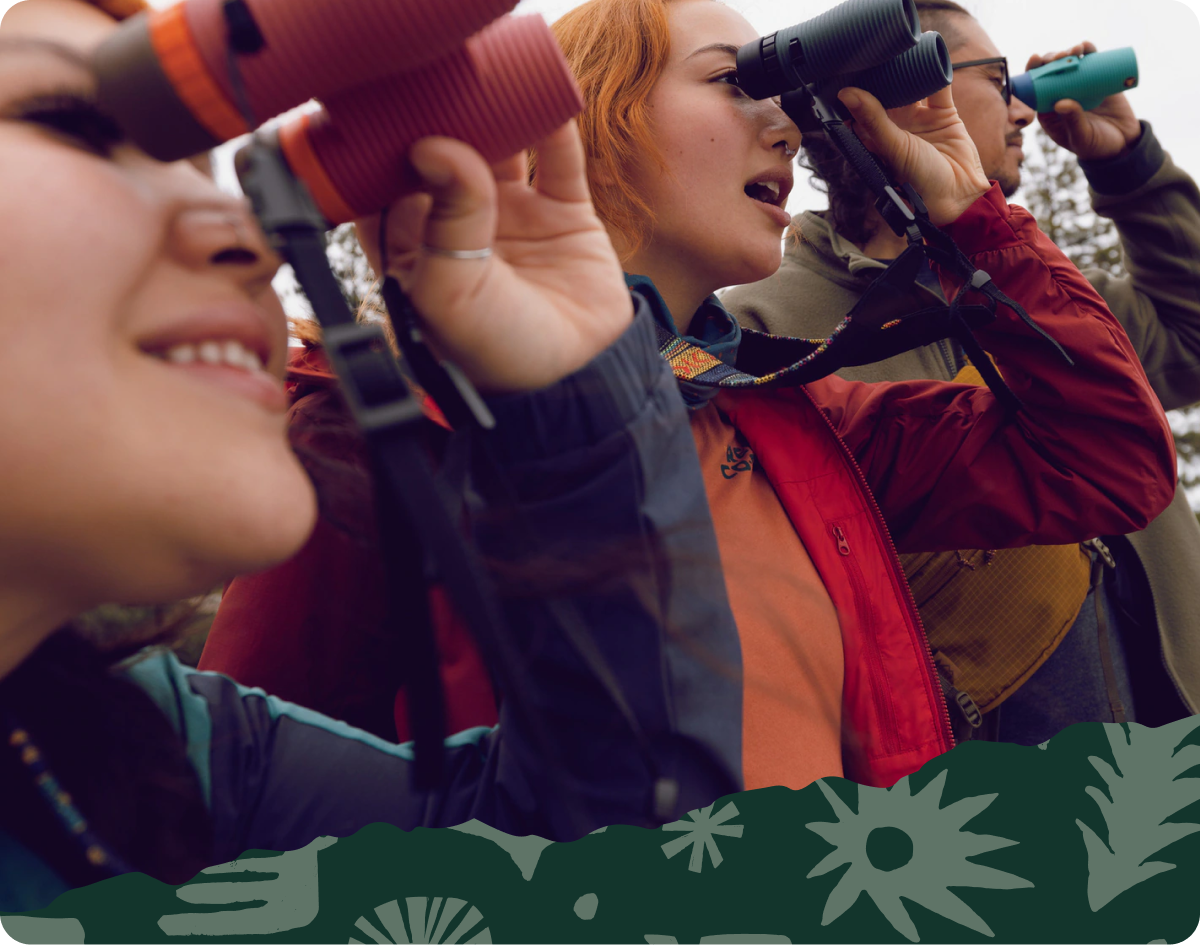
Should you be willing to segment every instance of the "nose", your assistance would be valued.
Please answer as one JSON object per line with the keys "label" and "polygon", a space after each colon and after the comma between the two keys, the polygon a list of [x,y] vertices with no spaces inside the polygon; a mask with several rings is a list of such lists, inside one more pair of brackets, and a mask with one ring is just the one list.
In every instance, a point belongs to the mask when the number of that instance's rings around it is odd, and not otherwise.
{"label": "nose", "polygon": [[169,235],[171,253],[191,269],[215,269],[230,276],[239,282],[247,284],[270,280],[280,264],[280,260],[271,248],[245,203],[233,198],[180,207],[174,217]]}
{"label": "nose", "polygon": [[763,102],[765,117],[760,139],[766,148],[779,151],[789,160],[799,151],[801,134],[799,128],[781,108],[777,99],[768,99]]}
{"label": "nose", "polygon": [[1036,116],[1035,111],[1014,95],[1010,99],[1008,110],[1008,116],[1009,122],[1019,128],[1024,128],[1032,123]]}

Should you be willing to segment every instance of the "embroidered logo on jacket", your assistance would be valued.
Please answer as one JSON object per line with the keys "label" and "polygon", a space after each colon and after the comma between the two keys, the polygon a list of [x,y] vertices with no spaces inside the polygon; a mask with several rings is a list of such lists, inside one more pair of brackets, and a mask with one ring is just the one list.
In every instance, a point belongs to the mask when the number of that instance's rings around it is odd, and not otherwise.
{"label": "embroidered logo on jacket", "polygon": [[741,472],[752,472],[755,466],[755,457],[752,451],[747,447],[740,447],[728,446],[726,456],[726,464],[721,465],[722,476],[728,480],[733,478]]}

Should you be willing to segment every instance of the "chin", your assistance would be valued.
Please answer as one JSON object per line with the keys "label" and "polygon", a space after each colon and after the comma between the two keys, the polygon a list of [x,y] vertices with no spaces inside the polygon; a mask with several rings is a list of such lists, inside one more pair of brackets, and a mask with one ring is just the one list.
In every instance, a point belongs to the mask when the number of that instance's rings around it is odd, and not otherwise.
{"label": "chin", "polygon": [[736,261],[735,265],[730,266],[728,258],[723,266],[713,266],[714,271],[722,272],[725,277],[721,287],[755,283],[768,278],[776,273],[780,268],[783,256],[781,242],[776,240],[774,245],[752,255],[747,255]]}

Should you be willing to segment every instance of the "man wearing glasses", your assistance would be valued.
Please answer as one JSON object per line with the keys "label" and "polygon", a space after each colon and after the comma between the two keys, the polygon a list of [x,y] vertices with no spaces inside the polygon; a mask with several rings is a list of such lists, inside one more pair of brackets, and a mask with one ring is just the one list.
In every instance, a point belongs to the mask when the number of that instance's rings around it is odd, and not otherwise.
{"label": "man wearing glasses", "polygon": [[[1102,548],[1074,546],[904,554],[900,558],[924,622],[957,736],[1037,745],[1076,721],[1133,721],[1157,726],[1200,710],[1200,529],[1181,489],[1172,505],[1142,533],[1104,537]],[[1023,133],[1036,119],[1055,142],[1076,154],[1091,186],[1092,208],[1116,223],[1129,276],[1115,277],[1099,269],[1084,271],[1126,330],[1154,388],[1167,410],[1200,402],[1200,196],[1195,183],[1166,156],[1148,124],[1138,121],[1125,95],[1114,95],[1086,114],[1075,103],[1059,102],[1055,113],[1038,115],[1011,94],[1008,64],[977,20],[952,0],[915,0],[924,30],[938,30],[947,41],[953,66],[952,96],[987,174],[1010,197],[1020,185]],[[722,299],[744,327],[798,337],[827,337],[883,269],[907,246],[877,215],[873,196],[824,135],[804,133],[800,163],[826,184],[831,210],[794,217],[781,270],[768,280],[728,291]],[[944,340],[881,362],[838,372],[849,381],[902,381],[923,378],[979,384],[983,381],[955,344]],[[906,293],[913,312],[944,301],[936,275],[927,269]],[[1065,52],[1029,59],[1027,69],[1061,56],[1096,51],[1089,43]]]}

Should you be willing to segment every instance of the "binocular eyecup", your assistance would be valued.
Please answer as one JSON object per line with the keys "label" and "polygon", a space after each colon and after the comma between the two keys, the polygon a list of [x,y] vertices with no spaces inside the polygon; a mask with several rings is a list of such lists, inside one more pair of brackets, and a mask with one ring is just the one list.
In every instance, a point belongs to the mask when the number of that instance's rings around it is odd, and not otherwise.
{"label": "binocular eyecup", "polygon": [[914,0],[846,0],[814,18],[765,36],[741,48],[737,54],[738,84],[751,97],[761,99],[771,97],[842,74],[860,72],[883,64],[916,45],[920,36],[920,24]]}

